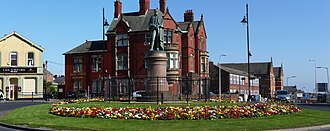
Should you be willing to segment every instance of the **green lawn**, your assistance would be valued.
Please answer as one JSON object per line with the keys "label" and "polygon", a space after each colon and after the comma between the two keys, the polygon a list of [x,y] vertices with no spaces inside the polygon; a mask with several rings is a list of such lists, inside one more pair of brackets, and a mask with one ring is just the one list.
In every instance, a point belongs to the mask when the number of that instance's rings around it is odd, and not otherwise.
{"label": "green lawn", "polygon": [[[330,112],[319,111],[306,109],[303,109],[301,113],[288,115],[284,115],[265,117],[257,118],[235,119],[207,120],[196,120],[166,121],[162,120],[156,121],[134,120],[112,120],[108,119],[86,118],[62,117],[49,114],[48,111],[51,107],[50,103],[42,105],[32,106],[15,109],[4,116],[0,117],[0,121],[5,123],[19,125],[26,125],[30,127],[46,127],[56,129],[88,130],[189,130],[260,130],[264,130],[308,126],[317,125],[330,124]],[[111,104],[104,102],[92,102],[94,103],[69,104],[64,106],[91,106],[89,105],[103,106],[107,107],[111,105],[113,107],[126,107],[129,105],[125,103],[111,103]],[[145,107],[150,104],[132,104],[128,107]],[[218,103],[206,103],[198,102],[190,105],[212,105]],[[156,107],[160,105],[152,104],[152,107]],[[186,104],[177,104],[180,106],[184,106]],[[167,106],[169,105],[163,104],[159,106]],[[170,104],[176,106],[175,104]]]}

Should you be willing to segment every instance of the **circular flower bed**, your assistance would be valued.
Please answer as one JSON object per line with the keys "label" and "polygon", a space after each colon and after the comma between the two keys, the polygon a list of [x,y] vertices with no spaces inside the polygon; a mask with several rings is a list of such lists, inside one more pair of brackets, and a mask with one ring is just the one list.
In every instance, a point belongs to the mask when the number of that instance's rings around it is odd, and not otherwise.
{"label": "circular flower bed", "polygon": [[240,118],[265,117],[263,116],[280,115],[289,114],[301,112],[301,110],[295,106],[290,104],[268,103],[262,104],[258,103],[256,104],[237,106],[196,106],[176,107],[154,108],[150,107],[146,108],[128,108],[130,107],[122,108],[114,108],[110,107],[106,108],[104,107],[100,108],[96,107],[72,108],[66,107],[54,107],[49,110],[49,113],[60,116],[69,117],[78,117],[83,118],[87,117],[92,118],[117,119],[128,119],[151,120],[198,120],[202,119],[209,120],[219,119]]}

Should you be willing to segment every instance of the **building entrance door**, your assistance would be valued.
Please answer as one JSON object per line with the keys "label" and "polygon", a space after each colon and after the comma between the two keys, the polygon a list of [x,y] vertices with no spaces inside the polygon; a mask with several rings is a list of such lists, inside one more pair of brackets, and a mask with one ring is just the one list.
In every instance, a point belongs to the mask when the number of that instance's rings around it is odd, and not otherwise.
{"label": "building entrance door", "polygon": [[10,98],[12,100],[14,100],[18,98],[18,79],[16,78],[11,78],[10,81],[10,88],[9,86]]}

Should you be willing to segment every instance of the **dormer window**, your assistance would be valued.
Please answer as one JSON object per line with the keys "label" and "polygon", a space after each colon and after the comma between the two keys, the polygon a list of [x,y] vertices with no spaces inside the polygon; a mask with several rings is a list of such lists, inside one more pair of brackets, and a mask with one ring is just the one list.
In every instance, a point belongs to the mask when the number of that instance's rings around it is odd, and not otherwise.
{"label": "dormer window", "polygon": [[17,66],[17,52],[11,52],[10,55],[10,65],[13,66]]}
{"label": "dormer window", "polygon": [[117,37],[117,45],[120,46],[128,46],[128,35],[126,34],[118,34]]}
{"label": "dormer window", "polygon": [[27,66],[34,66],[34,53],[30,52],[29,54],[28,52],[27,61]]}

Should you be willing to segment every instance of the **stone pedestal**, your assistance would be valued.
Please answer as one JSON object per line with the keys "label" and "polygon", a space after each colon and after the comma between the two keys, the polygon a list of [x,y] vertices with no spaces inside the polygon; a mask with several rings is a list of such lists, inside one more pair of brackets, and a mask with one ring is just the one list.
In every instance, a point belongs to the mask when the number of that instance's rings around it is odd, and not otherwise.
{"label": "stone pedestal", "polygon": [[169,91],[168,83],[166,77],[167,64],[168,58],[165,51],[151,51],[146,54],[145,59],[147,63],[147,73],[148,79],[147,79],[145,87],[146,87],[146,93],[142,96],[143,101],[156,101],[157,99],[157,89],[158,91],[158,99],[160,102],[161,98],[161,93],[165,94],[164,95],[164,98],[167,97],[171,96],[170,89]]}

